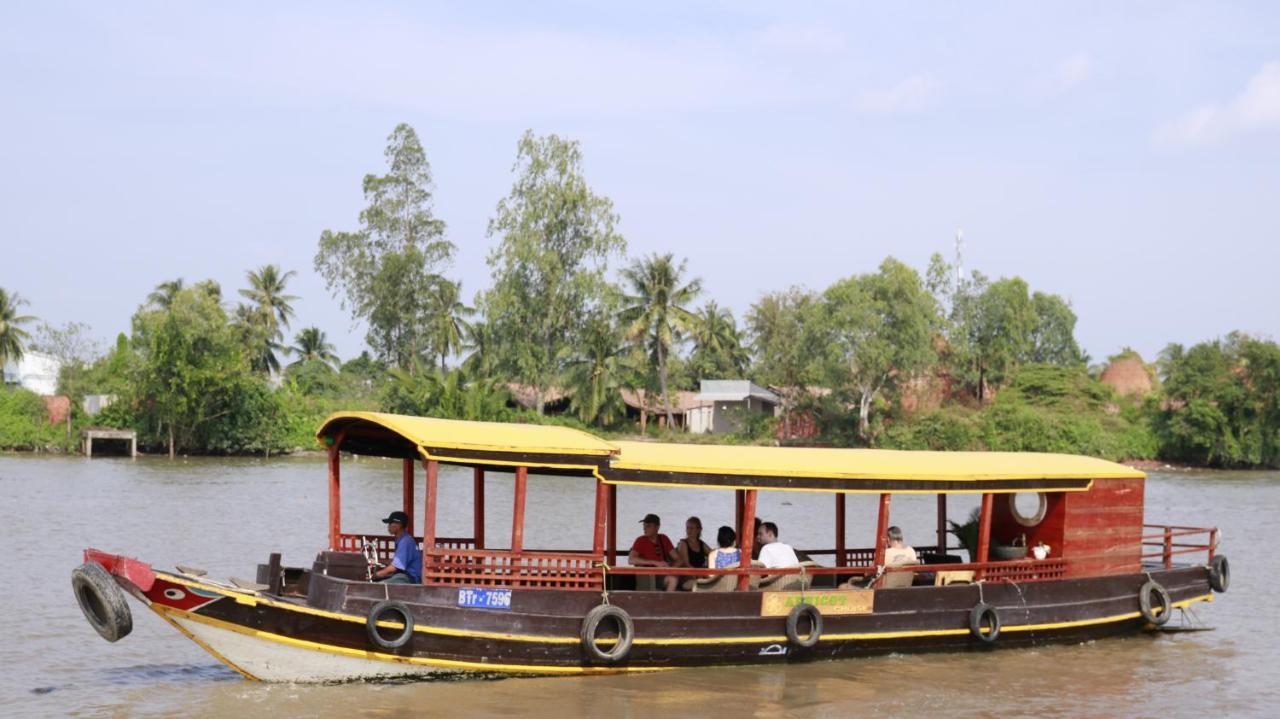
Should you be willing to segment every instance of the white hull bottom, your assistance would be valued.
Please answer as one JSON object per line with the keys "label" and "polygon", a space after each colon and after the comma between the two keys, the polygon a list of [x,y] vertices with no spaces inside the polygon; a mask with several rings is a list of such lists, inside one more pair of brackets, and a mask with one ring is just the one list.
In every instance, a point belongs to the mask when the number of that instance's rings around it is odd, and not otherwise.
{"label": "white hull bottom", "polygon": [[332,682],[432,674],[443,670],[434,667],[341,654],[283,643],[271,639],[249,635],[172,615],[172,620],[222,660],[255,679],[270,682]]}

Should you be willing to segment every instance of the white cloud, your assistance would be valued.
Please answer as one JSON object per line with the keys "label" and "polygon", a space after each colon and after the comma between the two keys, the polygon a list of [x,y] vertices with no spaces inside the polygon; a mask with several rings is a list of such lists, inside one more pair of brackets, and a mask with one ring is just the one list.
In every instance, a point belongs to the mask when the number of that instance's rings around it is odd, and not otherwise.
{"label": "white cloud", "polygon": [[1072,89],[1089,79],[1093,72],[1094,64],[1090,55],[1085,52],[1079,52],[1062,61],[1056,68],[1056,82],[1059,90],[1064,91]]}
{"label": "white cloud", "polygon": [[1163,146],[1208,145],[1219,142],[1231,136],[1255,130],[1280,128],[1280,62],[1271,62],[1264,65],[1249,81],[1245,89],[1232,100],[1224,104],[1211,103],[1196,108],[1157,129],[1154,138],[1156,143]]}
{"label": "white cloud", "polygon": [[891,87],[864,93],[857,102],[857,108],[868,113],[886,114],[909,113],[919,111],[928,107],[937,99],[939,92],[939,85],[933,78],[922,75],[915,75],[905,79]]}

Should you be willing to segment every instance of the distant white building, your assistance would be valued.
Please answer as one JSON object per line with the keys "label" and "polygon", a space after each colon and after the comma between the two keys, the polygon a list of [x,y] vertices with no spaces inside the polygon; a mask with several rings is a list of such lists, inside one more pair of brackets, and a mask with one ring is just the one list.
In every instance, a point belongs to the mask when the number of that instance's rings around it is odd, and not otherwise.
{"label": "distant white building", "polygon": [[698,396],[699,406],[686,410],[685,417],[688,430],[694,433],[728,433],[739,429],[747,414],[756,413],[772,417],[780,399],[771,391],[748,380],[701,380]]}
{"label": "distant white building", "polygon": [[48,354],[27,350],[20,360],[7,362],[3,368],[3,382],[7,385],[17,385],[44,396],[52,396],[57,393],[58,379],[62,363],[58,358]]}

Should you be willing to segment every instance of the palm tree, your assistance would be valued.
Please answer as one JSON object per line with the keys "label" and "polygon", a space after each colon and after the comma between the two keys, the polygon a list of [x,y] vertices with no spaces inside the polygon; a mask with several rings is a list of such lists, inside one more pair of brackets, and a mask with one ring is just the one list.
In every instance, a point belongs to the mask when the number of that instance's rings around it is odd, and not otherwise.
{"label": "palm tree", "polygon": [[498,372],[497,342],[493,325],[486,321],[482,320],[468,323],[462,349],[469,353],[463,361],[462,366],[469,375],[483,379],[497,379]]}
{"label": "palm tree", "polygon": [[583,422],[590,424],[610,425],[624,410],[620,391],[623,385],[624,359],[628,349],[621,340],[619,329],[605,313],[590,316],[585,322],[574,351],[566,363],[564,383],[573,400],[574,411]]}
{"label": "palm tree", "polygon": [[630,294],[623,296],[624,307],[619,316],[629,338],[646,348],[655,358],[668,427],[674,426],[667,388],[667,362],[672,348],[694,324],[696,318],[686,307],[701,291],[701,281],[696,278],[681,286],[686,263],[675,264],[672,253],[638,260],[621,272]]}
{"label": "palm tree", "polygon": [[460,299],[461,285],[443,278],[436,278],[427,301],[428,319],[428,331],[433,349],[439,355],[441,371],[446,369],[446,358],[460,350],[467,333],[467,323],[466,318],[474,314],[474,309],[467,307]]}
{"label": "palm tree", "polygon": [[246,274],[251,288],[239,290],[240,295],[254,302],[271,320],[273,327],[289,328],[289,322],[295,312],[289,303],[298,299],[298,297],[284,294],[287,281],[297,273],[292,271],[282,273],[277,265],[267,264],[256,271],[250,270]]}
{"label": "palm tree", "polygon": [[240,332],[243,345],[249,352],[251,366],[254,371],[268,373],[276,373],[280,371],[280,362],[276,353],[281,351],[286,353],[290,350],[280,343],[281,335],[280,331],[274,328],[272,319],[260,308],[241,303],[237,305],[235,312],[235,324]]}
{"label": "palm tree", "polygon": [[289,366],[296,366],[309,361],[319,361],[330,367],[337,366],[338,358],[334,351],[335,347],[327,341],[325,332],[315,327],[309,327],[301,330],[295,337],[294,344],[288,349],[299,357]]}
{"label": "palm tree", "polygon": [[33,316],[18,315],[18,308],[28,303],[17,293],[9,294],[0,287],[0,368],[10,360],[16,361],[21,359],[24,354],[24,343],[30,340],[30,334],[19,326],[35,320]]}
{"label": "palm tree", "polygon": [[148,296],[147,300],[149,304],[157,309],[168,311],[172,306],[177,296],[185,287],[185,280],[180,277],[173,280],[160,283]]}
{"label": "palm tree", "polygon": [[730,375],[740,376],[745,373],[748,357],[731,311],[721,307],[714,301],[709,301],[696,315],[691,334],[694,345],[691,362],[699,379],[714,375]]}

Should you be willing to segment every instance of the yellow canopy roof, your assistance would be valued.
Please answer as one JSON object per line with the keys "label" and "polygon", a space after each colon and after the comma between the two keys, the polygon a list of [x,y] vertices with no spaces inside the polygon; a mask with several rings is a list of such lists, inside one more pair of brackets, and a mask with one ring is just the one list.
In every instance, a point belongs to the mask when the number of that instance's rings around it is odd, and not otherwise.
{"label": "yellow canopy roof", "polygon": [[437,419],[368,412],[339,412],[326,419],[316,435],[322,440],[343,434],[343,451],[393,457],[426,457],[442,461],[479,466],[524,466],[595,475],[610,483],[678,486],[682,485],[817,491],[880,492],[1083,491],[1096,479],[1145,477],[1141,471],[1101,459],[1061,454],[982,452],[947,452],[675,444],[628,441],[608,442],[589,433],[566,427]]}
{"label": "yellow canopy roof", "polygon": [[375,441],[388,430],[421,449],[445,449],[510,454],[565,455],[588,457],[607,457],[617,452],[615,446],[591,434],[567,427],[453,420],[370,412],[340,412],[332,415],[323,422],[316,435],[321,441],[345,428],[353,438],[362,435],[376,448],[389,443],[390,437],[381,442]]}
{"label": "yellow canopy roof", "polygon": [[1120,464],[1085,456],[1041,453],[905,451],[899,450],[809,448],[650,443],[630,441],[615,442],[621,453],[609,463],[613,473],[621,477],[629,471],[727,475],[819,478],[835,480],[865,480],[880,479],[934,481],[978,481],[995,480],[1141,478],[1145,473]]}

